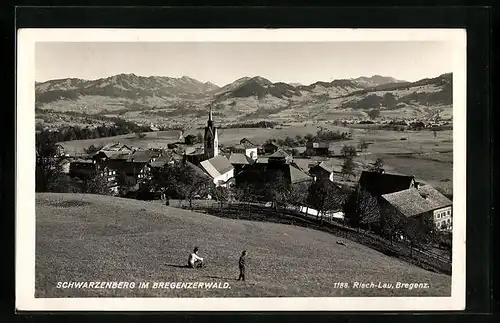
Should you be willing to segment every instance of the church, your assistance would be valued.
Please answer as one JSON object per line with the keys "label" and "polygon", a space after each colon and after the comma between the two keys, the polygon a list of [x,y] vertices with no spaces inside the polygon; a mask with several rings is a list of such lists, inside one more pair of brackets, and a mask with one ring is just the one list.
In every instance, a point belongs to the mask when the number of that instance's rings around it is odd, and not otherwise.
{"label": "church", "polygon": [[218,129],[215,127],[213,119],[212,107],[210,107],[209,115],[206,128],[205,126],[204,137],[203,150],[196,150],[189,154],[185,154],[185,160],[199,167],[212,178],[213,182],[218,186],[227,186],[228,182],[234,177],[234,167],[224,155],[219,154],[219,150]]}

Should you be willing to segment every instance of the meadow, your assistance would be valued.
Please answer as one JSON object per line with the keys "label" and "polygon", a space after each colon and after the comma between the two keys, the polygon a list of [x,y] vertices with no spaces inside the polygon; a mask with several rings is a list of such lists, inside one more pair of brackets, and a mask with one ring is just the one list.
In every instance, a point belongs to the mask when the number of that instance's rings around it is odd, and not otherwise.
{"label": "meadow", "polygon": [[[95,195],[75,194],[37,193],[36,198],[36,228],[35,297],[267,297],[385,296],[450,296],[451,276],[431,272],[383,254],[367,247],[348,240],[342,240],[343,245],[337,243],[340,238],[325,232],[284,224],[228,219],[168,207],[158,203]],[[58,281],[112,281],[143,282],[228,282],[230,289],[66,289],[56,288]],[[351,285],[355,282],[373,283],[427,283],[429,288],[419,289],[335,288],[337,281]],[[194,245],[200,247],[199,254],[207,260],[207,268],[198,270],[183,268]],[[238,270],[238,258],[242,250],[247,250],[247,282],[237,282]]]}
{"label": "meadow", "polygon": [[[335,154],[339,154],[344,145],[352,145],[356,146],[363,140],[368,143],[368,149],[355,159],[359,166],[358,173],[378,158],[383,159],[385,168],[387,172],[409,175],[415,175],[418,180],[428,183],[448,194],[452,194],[453,164],[453,147],[452,130],[445,130],[434,133],[430,130],[414,131],[407,131],[377,130],[360,128],[335,126],[327,123],[307,123],[303,124],[294,124],[280,128],[265,129],[261,128],[231,128],[219,130],[219,143],[225,146],[236,145],[241,139],[246,138],[252,142],[259,145],[272,138],[277,139],[283,139],[289,136],[294,138],[298,135],[314,134],[321,129],[343,132],[352,132],[352,139],[335,142],[333,146]],[[166,147],[168,143],[177,142],[180,131],[146,132],[144,138],[139,138],[134,134],[123,135],[114,137],[70,141],[62,143],[67,151],[80,153],[91,145],[97,146],[109,143],[118,142],[140,148]],[[194,127],[185,131],[184,135],[203,133],[203,129]],[[341,165],[342,161],[336,158],[333,163]],[[304,147],[299,147],[298,151],[303,151]]]}

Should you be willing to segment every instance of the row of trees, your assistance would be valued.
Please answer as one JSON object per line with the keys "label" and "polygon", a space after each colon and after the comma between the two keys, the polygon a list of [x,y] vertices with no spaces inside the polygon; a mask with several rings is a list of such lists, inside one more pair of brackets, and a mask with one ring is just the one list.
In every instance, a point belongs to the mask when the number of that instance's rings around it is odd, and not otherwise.
{"label": "row of trees", "polygon": [[56,131],[39,130],[38,133],[45,137],[51,136],[57,142],[76,140],[91,139],[101,138],[133,133],[139,133],[146,132],[151,129],[147,126],[138,126],[137,124],[120,119],[116,119],[114,125],[109,125],[103,124],[97,127],[93,128],[77,126],[72,126],[64,127]]}

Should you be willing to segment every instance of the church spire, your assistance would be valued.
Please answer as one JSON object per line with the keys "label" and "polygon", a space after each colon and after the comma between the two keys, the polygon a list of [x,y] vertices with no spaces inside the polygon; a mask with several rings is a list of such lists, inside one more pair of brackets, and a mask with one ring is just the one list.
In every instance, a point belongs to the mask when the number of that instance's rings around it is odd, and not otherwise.
{"label": "church spire", "polygon": [[212,105],[210,105],[209,116],[209,121],[212,121]]}

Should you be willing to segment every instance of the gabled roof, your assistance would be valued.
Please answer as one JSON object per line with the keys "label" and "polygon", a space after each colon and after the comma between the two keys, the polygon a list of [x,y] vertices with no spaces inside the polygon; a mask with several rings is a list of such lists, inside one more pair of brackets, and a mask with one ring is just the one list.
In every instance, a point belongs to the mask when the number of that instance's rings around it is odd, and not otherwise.
{"label": "gabled roof", "polygon": [[363,171],[360,178],[359,183],[359,187],[369,192],[373,195],[378,196],[385,194],[387,194],[409,189],[411,184],[414,180],[414,176],[408,176],[375,172]]}
{"label": "gabled roof", "polygon": [[253,159],[249,158],[249,157],[242,153],[231,153],[229,157],[229,162],[232,164],[244,165],[253,164]]}
{"label": "gabled roof", "polygon": [[124,173],[130,175],[137,174],[148,164],[145,162],[124,162],[119,164],[113,165],[109,165],[109,168],[117,171],[118,172]]}
{"label": "gabled roof", "polygon": [[247,138],[244,138],[240,140],[240,144],[244,146],[247,149],[253,148],[257,148],[259,146],[257,145],[256,145],[248,140]]}
{"label": "gabled roof", "polygon": [[[204,149],[202,148],[196,148],[188,147],[186,150],[186,155],[200,155],[204,154]],[[188,149],[191,148],[193,149]]]}
{"label": "gabled roof", "polygon": [[111,143],[107,144],[101,148],[101,151],[114,151],[129,150],[133,150],[132,148],[124,144],[118,143]]}
{"label": "gabled roof", "polygon": [[148,162],[152,159],[157,157],[161,154],[159,152],[151,150],[138,150],[128,156],[128,160],[130,161],[137,162]]}
{"label": "gabled roof", "polygon": [[209,180],[210,180],[210,176],[206,173],[199,167],[198,167],[192,163],[188,161],[186,161],[184,165],[187,167],[191,168],[197,175],[204,179]]}
{"label": "gabled roof", "polygon": [[410,217],[452,205],[452,202],[428,184],[417,188],[413,188],[393,193],[381,195],[382,197],[400,212],[407,217]]}
{"label": "gabled roof", "polygon": [[266,157],[269,158],[285,158],[289,157],[289,154],[288,154],[284,151],[282,149],[278,149],[277,151],[272,154]]}
{"label": "gabled roof", "polygon": [[289,164],[289,171],[291,184],[296,184],[301,182],[308,181],[312,180],[311,176],[310,176],[304,172],[296,166],[292,164]]}
{"label": "gabled roof", "polygon": [[214,157],[207,160],[202,161],[200,164],[203,169],[213,178],[219,177],[220,176],[234,169],[234,168],[226,157],[222,155],[219,155]]}
{"label": "gabled roof", "polygon": [[277,148],[278,148],[278,145],[272,142],[268,142],[264,144],[263,147],[265,147],[271,145]]}

